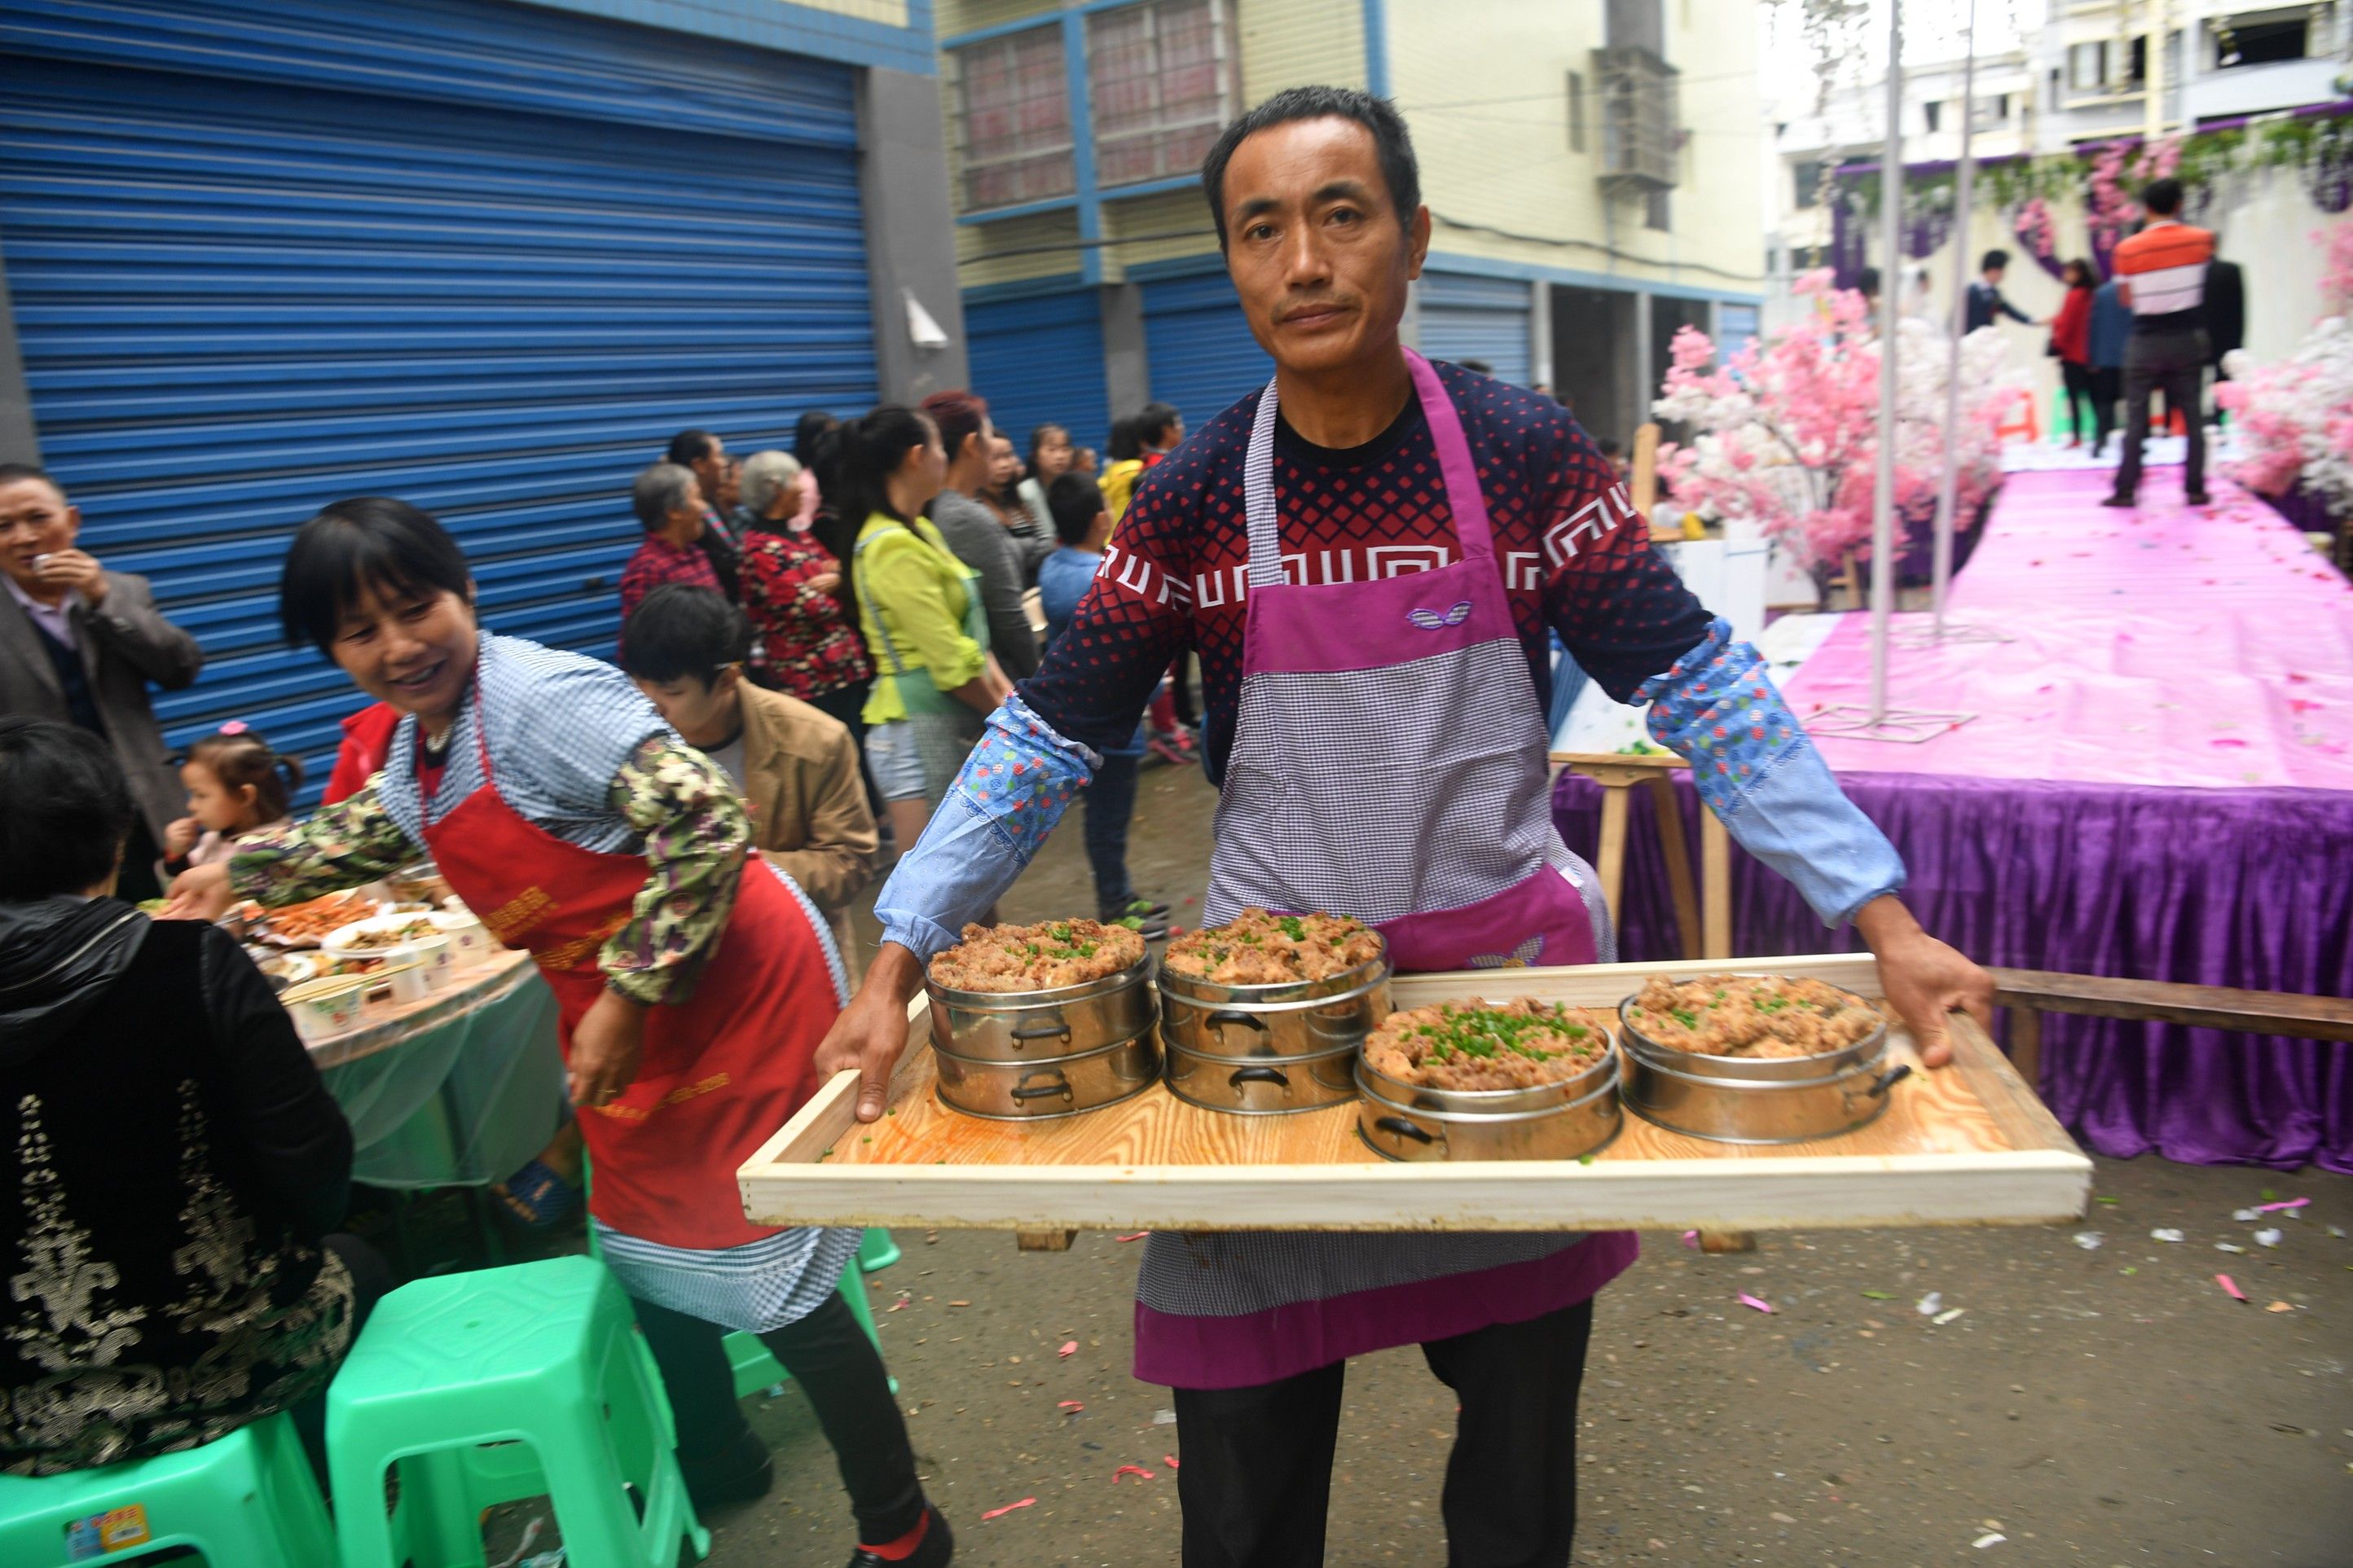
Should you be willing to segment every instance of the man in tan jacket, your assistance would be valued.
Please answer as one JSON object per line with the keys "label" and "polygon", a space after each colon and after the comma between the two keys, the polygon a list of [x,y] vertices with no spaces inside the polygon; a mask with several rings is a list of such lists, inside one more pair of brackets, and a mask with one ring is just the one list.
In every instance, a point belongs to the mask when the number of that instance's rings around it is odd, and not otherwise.
{"label": "man in tan jacket", "polygon": [[750,630],[740,610],[710,589],[669,584],[651,591],[627,619],[620,641],[620,665],[684,740],[721,765],[741,790],[752,821],[754,844],[769,862],[788,875],[828,918],[854,983],[862,968],[854,952],[846,908],[874,877],[879,836],[863,785],[856,744],[844,724],[797,699],[755,686],[742,674]]}

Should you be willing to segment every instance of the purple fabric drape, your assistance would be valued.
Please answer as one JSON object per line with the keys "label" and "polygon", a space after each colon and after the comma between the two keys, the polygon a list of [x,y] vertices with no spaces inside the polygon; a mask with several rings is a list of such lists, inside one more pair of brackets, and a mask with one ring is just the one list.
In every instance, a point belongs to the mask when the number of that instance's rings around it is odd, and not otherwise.
{"label": "purple fabric drape", "polygon": [[[1926,928],[1985,964],[2338,996],[2353,992],[2353,795],[2327,790],[2179,788],[1856,773],[1840,775],[1851,798],[1887,833],[1909,868],[1906,900]],[[2153,1151],[2178,1162],[2353,1170],[2353,1046],[2048,1014],[2044,1016],[2042,1098],[2077,1137],[2100,1153],[2125,1158]],[[1826,932],[1789,886],[1747,856],[1733,856],[1734,951],[1746,957],[1859,950],[1851,927]],[[1620,950],[1628,963],[1681,955],[1647,791],[1633,797]],[[1555,792],[1555,817],[1569,847],[1592,858],[1598,840],[1599,790],[1588,780],[1564,774]],[[1675,781],[1694,843],[1699,807],[1686,773]]]}

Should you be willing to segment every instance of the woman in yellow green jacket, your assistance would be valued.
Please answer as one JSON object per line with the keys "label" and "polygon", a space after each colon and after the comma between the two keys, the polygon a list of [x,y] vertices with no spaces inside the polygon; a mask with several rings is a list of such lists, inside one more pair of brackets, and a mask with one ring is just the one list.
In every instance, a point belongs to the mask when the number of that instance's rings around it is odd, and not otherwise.
{"label": "woman in yellow green jacket", "polygon": [[942,489],[947,465],[937,429],[927,416],[902,405],[883,405],[843,429],[840,516],[864,518],[844,566],[877,677],[864,711],[866,756],[902,850],[912,847],[982,733],[984,721],[1011,689],[988,650],[987,626],[976,574],[955,555],[923,511]]}

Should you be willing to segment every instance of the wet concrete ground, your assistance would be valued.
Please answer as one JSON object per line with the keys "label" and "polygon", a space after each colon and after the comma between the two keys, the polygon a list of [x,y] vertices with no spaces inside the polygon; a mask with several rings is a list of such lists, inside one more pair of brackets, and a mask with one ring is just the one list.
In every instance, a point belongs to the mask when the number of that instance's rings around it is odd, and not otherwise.
{"label": "wet concrete ground", "polygon": [[[2093,1214],[2079,1226],[2027,1229],[1765,1233],[1754,1255],[1701,1256],[1672,1236],[1645,1236],[1643,1261],[1600,1296],[1583,1407],[1578,1563],[1800,1564],[2353,1564],[2353,1177],[2176,1165],[2149,1159],[2099,1162]],[[965,1568],[1157,1568],[1176,1563],[1179,1536],[1168,1394],[1128,1376],[1135,1247],[1089,1232],[1065,1255],[1020,1254],[1002,1233],[899,1232],[903,1260],[867,1280],[930,1491],[957,1528]],[[1445,1563],[1438,1500],[1454,1405],[1410,1347],[1353,1363],[1335,1472],[1327,1561],[1335,1565]],[[840,1568],[853,1534],[828,1449],[797,1392],[754,1410],[778,1453],[779,1482],[765,1500],[714,1517],[713,1568]],[[1176,903],[1204,885],[1212,795],[1193,769],[1145,774],[1132,863],[1137,886]],[[1004,906],[1007,918],[1030,920],[1093,908],[1075,820],[1060,831]],[[2232,1213],[2273,1197],[2311,1197],[2268,1248]],[[1932,1291],[1961,1315],[1938,1324],[1915,1308]],[[983,1523],[980,1513],[1028,1498],[1036,1504]],[[2232,1274],[2250,1301],[2227,1296],[2215,1274]],[[1744,1291],[1773,1305],[1770,1317],[1738,1303]]]}

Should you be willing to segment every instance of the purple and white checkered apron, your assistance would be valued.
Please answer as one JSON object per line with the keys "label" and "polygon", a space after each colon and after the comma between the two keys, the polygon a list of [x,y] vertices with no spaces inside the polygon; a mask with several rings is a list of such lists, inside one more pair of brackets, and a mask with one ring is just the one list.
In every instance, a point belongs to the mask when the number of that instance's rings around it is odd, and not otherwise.
{"label": "purple and white checkered apron", "polygon": [[[1244,476],[1250,551],[1241,708],[1222,789],[1204,924],[1225,923],[1243,908],[1349,913],[1382,929],[1400,970],[1595,963],[1612,950],[1606,908],[1585,896],[1594,874],[1563,847],[1551,823],[1544,719],[1493,550],[1487,511],[1460,416],[1427,360],[1405,354],[1438,453],[1461,559],[1434,570],[1356,584],[1305,584],[1284,580],[1271,460],[1278,397],[1271,383],[1258,406]],[[1240,1387],[1271,1382],[1357,1353],[1530,1319],[1587,1299],[1633,1260],[1634,1237],[1549,1233],[1398,1235],[1248,1232],[1152,1236],[1138,1284],[1136,1376],[1184,1388]]]}

